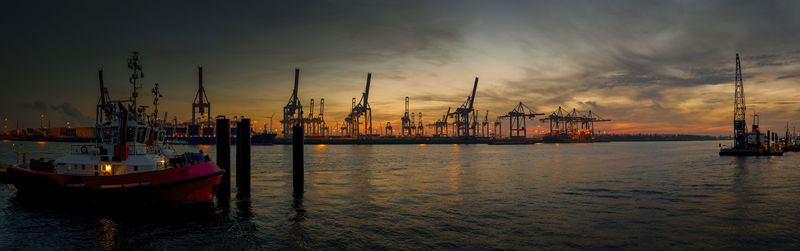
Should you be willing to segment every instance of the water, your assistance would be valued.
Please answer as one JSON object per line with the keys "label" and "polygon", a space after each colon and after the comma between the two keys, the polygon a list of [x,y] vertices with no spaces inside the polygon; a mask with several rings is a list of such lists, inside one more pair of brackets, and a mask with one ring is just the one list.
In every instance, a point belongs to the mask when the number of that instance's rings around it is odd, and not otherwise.
{"label": "water", "polygon": [[[63,206],[19,200],[9,186],[0,187],[0,250],[49,248],[88,249],[380,249],[388,248],[555,249],[615,248],[634,249],[800,249],[800,180],[799,153],[789,153],[781,157],[719,157],[716,145],[728,142],[619,142],[590,144],[490,145],[348,145],[306,146],[306,192],[300,200],[291,194],[291,146],[253,146],[252,199],[236,199],[235,190],[229,208],[216,204],[167,209],[133,211],[108,208],[102,205],[82,206]],[[56,157],[69,150],[69,144],[22,142],[32,157]],[[8,163],[16,160],[10,145],[18,142],[2,142],[0,146],[0,162]],[[215,157],[213,147],[200,148]],[[188,151],[198,147],[182,147]]]}

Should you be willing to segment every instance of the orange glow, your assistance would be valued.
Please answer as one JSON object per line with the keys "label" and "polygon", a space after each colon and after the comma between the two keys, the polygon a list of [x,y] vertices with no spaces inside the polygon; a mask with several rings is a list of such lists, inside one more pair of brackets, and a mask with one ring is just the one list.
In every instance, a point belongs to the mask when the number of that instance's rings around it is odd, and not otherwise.
{"label": "orange glow", "polygon": [[417,146],[424,147],[428,145],[425,144],[420,144]]}
{"label": "orange glow", "polygon": [[10,140],[2,140],[2,142],[10,142]]}
{"label": "orange glow", "polygon": [[701,125],[682,127],[668,126],[658,123],[635,123],[617,122],[607,129],[602,129],[609,134],[633,134],[644,133],[667,134],[704,134],[708,133],[713,134],[722,131],[728,131],[732,130],[729,125],[719,126],[705,126]]}
{"label": "orange glow", "polygon": [[44,141],[43,141],[37,141],[36,143],[40,145],[43,145],[48,143]]}

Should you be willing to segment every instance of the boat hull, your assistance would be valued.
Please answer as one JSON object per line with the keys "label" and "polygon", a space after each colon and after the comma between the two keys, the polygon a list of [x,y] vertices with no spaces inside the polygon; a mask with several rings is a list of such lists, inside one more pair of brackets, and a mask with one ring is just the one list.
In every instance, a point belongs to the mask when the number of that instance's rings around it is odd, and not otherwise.
{"label": "boat hull", "polygon": [[154,202],[174,204],[188,204],[208,201],[212,200],[224,172],[211,161],[159,171],[110,176],[82,176],[66,175],[34,171],[16,166],[9,168],[7,175],[9,182],[15,186],[19,194],[54,198],[59,199],[85,199],[107,201],[134,202]]}

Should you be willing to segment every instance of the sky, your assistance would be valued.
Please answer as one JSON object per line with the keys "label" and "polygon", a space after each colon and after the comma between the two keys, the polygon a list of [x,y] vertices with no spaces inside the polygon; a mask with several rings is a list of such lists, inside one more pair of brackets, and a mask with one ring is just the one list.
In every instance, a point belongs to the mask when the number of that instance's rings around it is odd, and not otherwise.
{"label": "sky", "polygon": [[[145,77],[139,103],[152,103],[151,87],[158,82],[163,96],[159,109],[183,121],[191,119],[191,105],[197,90],[197,66],[203,65],[204,83],[214,115],[242,115],[252,118],[260,129],[274,113],[275,128],[292,91],[294,68],[301,68],[299,97],[307,112],[310,99],[324,98],[326,123],[333,125],[349,113],[351,98],[362,96],[368,71],[372,73],[370,96],[374,128],[389,122],[399,128],[406,95],[412,112],[422,112],[426,125],[441,117],[449,107],[458,108],[470,94],[475,76],[480,78],[474,103],[482,119],[488,109],[490,122],[522,102],[539,113],[551,113],[559,107],[589,110],[611,121],[596,125],[599,130],[617,133],[681,133],[729,136],[732,131],[735,55],[741,56],[749,128],[754,111],[760,115],[761,128],[777,130],[800,122],[800,13],[799,1],[259,1],[255,2],[195,1],[20,1],[6,4],[0,11],[0,27],[5,33],[0,42],[0,116],[9,119],[9,129],[19,120],[20,127],[38,127],[43,112],[55,127],[70,121],[73,126],[93,126],[98,94],[97,68],[102,68],[112,100],[129,97],[127,59],[132,51],[139,51]],[[536,119],[528,127],[547,126]]]}

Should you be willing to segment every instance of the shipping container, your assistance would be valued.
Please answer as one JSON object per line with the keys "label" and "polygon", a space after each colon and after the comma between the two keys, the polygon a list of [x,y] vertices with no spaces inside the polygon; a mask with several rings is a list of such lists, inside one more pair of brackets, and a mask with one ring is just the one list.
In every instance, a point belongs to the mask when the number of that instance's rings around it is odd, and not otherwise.
{"label": "shipping container", "polygon": [[199,125],[190,125],[188,128],[188,132],[186,133],[190,136],[198,136],[200,132],[200,128]]}

